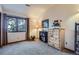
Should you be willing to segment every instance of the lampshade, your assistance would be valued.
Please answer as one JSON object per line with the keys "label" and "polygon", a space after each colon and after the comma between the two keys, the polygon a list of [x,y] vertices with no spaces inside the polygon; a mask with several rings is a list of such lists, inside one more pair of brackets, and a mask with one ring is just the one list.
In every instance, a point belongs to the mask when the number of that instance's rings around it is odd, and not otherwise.
{"label": "lampshade", "polygon": [[35,26],[35,28],[38,28],[36,29],[41,28],[41,26],[39,22],[37,22]]}

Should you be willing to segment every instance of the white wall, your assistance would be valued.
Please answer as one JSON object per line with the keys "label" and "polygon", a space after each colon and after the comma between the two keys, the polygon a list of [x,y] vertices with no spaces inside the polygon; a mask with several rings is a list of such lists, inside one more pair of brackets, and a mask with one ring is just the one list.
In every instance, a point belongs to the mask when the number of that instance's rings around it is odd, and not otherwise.
{"label": "white wall", "polygon": [[[74,50],[74,40],[75,40],[75,37],[74,34],[76,33],[74,31],[75,31],[75,22],[76,22],[76,19],[79,20],[78,16],[79,17],[79,15],[76,15],[79,12],[77,11],[79,7],[79,5],[55,5],[55,6],[51,8],[44,14],[43,20],[49,18],[50,21],[51,22],[49,25],[50,28],[51,28],[52,24],[53,23],[53,20],[58,20],[59,19],[59,20],[62,20],[63,22],[62,27],[65,28],[65,48],[71,49],[70,50]],[[67,41],[67,44],[66,44]],[[75,15],[76,15],[76,16]],[[75,16],[75,17],[74,17]]]}
{"label": "white wall", "polygon": [[77,13],[75,14],[68,19],[65,23],[66,23],[65,26],[65,28],[67,28],[65,32],[65,42],[67,42],[67,46],[65,43],[65,47],[70,49],[73,50],[74,50],[74,44],[75,40],[74,42],[75,38],[75,22],[79,23],[79,13]]}
{"label": "white wall", "polygon": [[2,12],[2,6],[0,4],[0,12]]}
{"label": "white wall", "polygon": [[8,33],[8,43],[19,41],[26,40],[26,33],[24,32],[17,32],[15,33]]}

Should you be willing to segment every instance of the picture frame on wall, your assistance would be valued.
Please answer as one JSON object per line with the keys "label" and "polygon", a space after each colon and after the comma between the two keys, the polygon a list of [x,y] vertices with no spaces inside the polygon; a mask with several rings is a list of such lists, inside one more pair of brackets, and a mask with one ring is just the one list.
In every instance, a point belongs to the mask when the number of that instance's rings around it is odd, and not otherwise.
{"label": "picture frame on wall", "polygon": [[49,19],[46,19],[42,21],[42,28],[49,28]]}
{"label": "picture frame on wall", "polygon": [[55,27],[60,27],[60,21],[58,20],[54,20],[53,25]]}

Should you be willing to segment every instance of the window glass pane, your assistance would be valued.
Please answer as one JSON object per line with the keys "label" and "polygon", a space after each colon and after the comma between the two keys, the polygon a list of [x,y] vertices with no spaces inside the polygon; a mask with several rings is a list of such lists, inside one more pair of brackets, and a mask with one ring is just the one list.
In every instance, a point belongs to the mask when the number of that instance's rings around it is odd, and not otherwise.
{"label": "window glass pane", "polygon": [[16,18],[7,17],[8,21],[8,31],[11,32],[15,32],[16,30]]}
{"label": "window glass pane", "polygon": [[25,19],[18,19],[18,31],[25,32],[26,30],[26,23]]}

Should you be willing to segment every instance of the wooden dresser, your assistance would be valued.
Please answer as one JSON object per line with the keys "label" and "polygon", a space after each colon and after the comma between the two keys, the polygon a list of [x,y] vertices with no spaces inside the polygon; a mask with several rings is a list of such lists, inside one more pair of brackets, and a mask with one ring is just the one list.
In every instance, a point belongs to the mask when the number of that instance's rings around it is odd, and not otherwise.
{"label": "wooden dresser", "polygon": [[65,32],[63,28],[52,28],[54,29],[49,29],[48,34],[48,44],[51,46],[60,50],[63,50],[64,46],[64,36]]}

